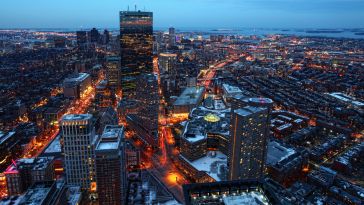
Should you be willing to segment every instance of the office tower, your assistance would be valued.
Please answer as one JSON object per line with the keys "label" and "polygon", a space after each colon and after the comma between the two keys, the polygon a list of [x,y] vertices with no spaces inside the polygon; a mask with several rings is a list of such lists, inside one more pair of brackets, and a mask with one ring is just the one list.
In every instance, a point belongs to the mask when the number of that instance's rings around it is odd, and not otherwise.
{"label": "office tower", "polygon": [[175,46],[176,42],[175,28],[171,27],[170,29],[169,27],[169,46]]}
{"label": "office tower", "polygon": [[95,135],[95,131],[93,122],[93,118],[91,114],[82,114],[76,115],[70,114],[72,115],[65,115],[62,119],[60,124],[62,137],[63,137],[63,147],[65,167],[66,179],[67,184],[70,185],[80,186],[82,190],[86,191],[91,189],[92,182],[94,182],[94,150],[93,146]]}
{"label": "office tower", "polygon": [[125,156],[124,133],[124,127],[116,125],[109,125],[111,126],[106,126],[104,131],[100,138],[97,141],[95,147],[95,154],[96,176],[97,189],[99,200],[100,205],[112,205],[123,204],[125,196],[126,173],[125,170]]}
{"label": "office tower", "polygon": [[134,114],[128,114],[127,119],[128,124],[132,130],[134,130],[141,139],[147,144],[154,147],[158,147],[158,121],[159,105],[158,84],[157,77],[152,74],[142,74],[136,81],[138,86],[136,90],[137,94],[135,97],[135,99],[137,106],[137,112]]}
{"label": "office tower", "polygon": [[90,42],[93,43],[98,43],[99,39],[100,39],[100,35],[98,30],[95,28],[93,28],[90,32]]}
{"label": "office tower", "polygon": [[167,53],[160,53],[158,61],[160,74],[164,74],[167,73],[171,75],[174,74],[176,74],[176,69],[175,69],[177,58],[177,54]]}
{"label": "office tower", "polygon": [[258,107],[246,106],[246,107],[237,109],[232,111],[231,121],[230,138],[229,165],[229,180],[250,179],[259,179],[263,177],[265,169],[265,165],[267,149],[267,139],[269,134],[268,109],[263,107]]}
{"label": "office tower", "polygon": [[108,81],[108,83],[115,93],[121,88],[121,77],[120,62],[120,58],[116,56],[110,56],[105,60],[107,60],[106,65],[106,77]]}
{"label": "office tower", "polygon": [[77,31],[76,36],[77,34],[77,42],[78,46],[80,46],[87,43],[87,32],[85,31]]}
{"label": "office tower", "polygon": [[128,97],[135,95],[136,79],[140,74],[145,73],[153,73],[153,62],[152,58],[153,44],[153,12],[129,11],[120,11],[120,49],[122,76],[122,86],[123,96]]}
{"label": "office tower", "polygon": [[108,44],[110,41],[110,32],[109,31],[105,29],[104,32],[104,44]]}

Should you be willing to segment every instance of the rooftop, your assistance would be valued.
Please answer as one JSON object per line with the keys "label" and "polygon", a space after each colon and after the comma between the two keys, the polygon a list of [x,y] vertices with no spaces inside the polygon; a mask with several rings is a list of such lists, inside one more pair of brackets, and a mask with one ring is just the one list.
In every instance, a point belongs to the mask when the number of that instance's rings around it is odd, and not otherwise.
{"label": "rooftop", "polygon": [[265,104],[271,104],[274,102],[270,99],[268,98],[264,98],[260,97],[262,98],[249,98],[250,103],[251,102]]}
{"label": "rooftop", "polygon": [[64,83],[70,83],[81,82],[83,81],[90,76],[88,73],[79,73],[75,75],[73,75],[65,79]]}
{"label": "rooftop", "polygon": [[239,87],[228,85],[230,84],[223,84],[223,87],[224,91],[228,93],[229,94],[235,94],[242,93],[242,91]]}
{"label": "rooftop", "polygon": [[234,109],[234,113],[238,114],[245,117],[250,115],[256,113],[266,110],[266,108],[260,107],[256,107],[248,106],[246,107],[235,110]]}
{"label": "rooftop", "polygon": [[206,156],[191,162],[186,159],[191,165],[197,169],[197,170],[206,172],[206,173],[217,181],[221,181],[222,180],[220,174],[220,167],[223,166],[227,166],[227,156],[221,152],[219,151],[215,151],[213,152],[209,152]]}
{"label": "rooftop", "polygon": [[30,188],[28,190],[24,196],[23,200],[21,203],[21,205],[24,201],[24,204],[31,205],[36,205],[43,204],[46,197],[50,192],[53,185],[54,184],[37,184],[35,185],[34,185]]}
{"label": "rooftop", "polygon": [[175,106],[182,105],[192,105],[197,104],[199,100],[203,93],[204,93],[205,89],[204,87],[187,87],[183,92],[177,99],[174,103]]}
{"label": "rooftop", "polygon": [[268,149],[267,160],[267,164],[272,164],[272,165],[284,160],[285,159],[292,155],[296,153],[296,151],[295,150],[291,148],[285,147],[277,142],[276,141],[272,141],[268,143]]}
{"label": "rooftop", "polygon": [[204,119],[205,121],[210,122],[216,122],[220,121],[220,117],[214,114],[210,113],[208,114],[204,117]]}
{"label": "rooftop", "polygon": [[[230,121],[230,109],[219,110],[211,109],[201,106],[192,110],[190,114],[190,121],[186,122],[184,132],[182,135],[182,137],[192,143],[202,140],[206,138],[208,133],[220,134],[228,138],[230,129],[229,127]],[[206,123],[206,121],[209,122],[211,123]]]}
{"label": "rooftop", "polygon": [[241,195],[231,196],[232,195],[223,197],[223,201],[225,205],[240,205],[244,204],[255,205],[269,205],[268,200],[265,195],[260,192],[254,191],[250,192],[244,192],[239,194]]}
{"label": "rooftop", "polygon": [[49,154],[52,153],[58,153],[62,152],[61,147],[60,139],[60,135],[58,135],[48,146],[44,152],[45,153]]}
{"label": "rooftop", "polygon": [[186,204],[197,205],[211,204],[230,205],[243,205],[247,204],[252,205],[261,205],[276,204],[274,199],[272,190],[268,189],[264,186],[265,182],[253,180],[236,180],[234,181],[226,181],[207,183],[200,183],[183,185],[183,190]]}
{"label": "rooftop", "polygon": [[62,121],[71,121],[84,120],[88,120],[92,119],[92,115],[90,114],[70,114],[66,115],[62,117]]}
{"label": "rooftop", "polygon": [[124,128],[123,126],[112,126],[110,125],[105,127],[103,134],[102,134],[96,147],[96,151],[114,150],[118,150],[122,139],[123,138]]}

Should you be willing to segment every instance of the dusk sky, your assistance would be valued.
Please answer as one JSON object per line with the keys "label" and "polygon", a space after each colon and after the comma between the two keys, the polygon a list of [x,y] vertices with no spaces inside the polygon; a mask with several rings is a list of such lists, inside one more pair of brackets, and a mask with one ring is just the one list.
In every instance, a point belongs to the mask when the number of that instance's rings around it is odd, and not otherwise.
{"label": "dusk sky", "polygon": [[184,28],[188,27],[201,28],[207,27],[214,28],[232,28],[237,27],[260,28],[364,28],[364,0],[2,0],[0,8],[0,28],[87,28],[91,27],[106,28],[117,28],[119,19],[117,11],[126,10],[128,5],[130,5],[130,10],[134,10],[134,5],[137,4],[139,9],[153,11],[155,19],[154,22],[155,27],[164,27],[173,26],[177,28]]}

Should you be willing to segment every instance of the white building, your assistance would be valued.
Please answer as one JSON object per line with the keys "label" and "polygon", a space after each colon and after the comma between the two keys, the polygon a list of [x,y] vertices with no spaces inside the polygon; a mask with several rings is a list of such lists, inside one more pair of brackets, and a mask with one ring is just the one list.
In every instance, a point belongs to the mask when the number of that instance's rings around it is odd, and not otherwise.
{"label": "white building", "polygon": [[96,181],[95,180],[94,155],[94,149],[93,145],[95,140],[95,131],[91,114],[84,114],[76,115],[70,114],[72,115],[66,115],[62,118],[60,126],[61,126],[61,133],[64,141],[63,146],[65,166],[66,180],[68,185],[75,186],[80,186],[82,190],[91,190],[92,182]]}

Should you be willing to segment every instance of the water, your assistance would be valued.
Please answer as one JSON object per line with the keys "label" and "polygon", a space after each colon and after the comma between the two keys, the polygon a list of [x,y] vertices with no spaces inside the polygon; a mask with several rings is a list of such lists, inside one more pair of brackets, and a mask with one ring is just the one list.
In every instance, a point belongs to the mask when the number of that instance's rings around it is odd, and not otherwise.
{"label": "water", "polygon": [[[191,32],[198,33],[201,35],[208,35],[212,34],[219,35],[217,34],[230,35],[247,35],[245,36],[253,35],[262,36],[270,34],[281,34],[285,35],[306,36],[331,37],[336,38],[347,38],[364,39],[364,33],[364,29],[285,29],[263,28],[247,28],[225,29],[219,29],[209,28],[205,29],[187,28],[176,29],[179,32]],[[362,33],[363,35],[356,35],[356,33]],[[163,31],[167,29],[161,29]]]}
{"label": "water", "polygon": [[[279,28],[194,28],[182,27],[180,28],[176,27],[176,32],[184,32],[193,33],[197,35],[207,36],[212,35],[243,35],[248,36],[253,35],[262,36],[270,34],[281,34],[285,35],[306,36],[331,37],[336,38],[345,38],[364,39],[364,28],[342,29],[321,29],[307,28],[299,29],[295,28],[291,29]],[[35,28],[33,29],[25,29],[23,30],[42,31],[69,32],[74,32],[81,29],[77,28],[41,28]],[[155,27],[154,30],[157,31],[168,31],[168,27]],[[109,30],[115,33],[119,32],[119,28],[109,28]],[[91,30],[91,28],[84,28],[81,30]],[[105,28],[99,28],[100,32]],[[363,35],[356,35],[356,33],[360,33]]]}

